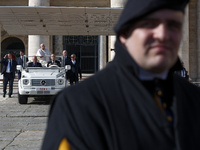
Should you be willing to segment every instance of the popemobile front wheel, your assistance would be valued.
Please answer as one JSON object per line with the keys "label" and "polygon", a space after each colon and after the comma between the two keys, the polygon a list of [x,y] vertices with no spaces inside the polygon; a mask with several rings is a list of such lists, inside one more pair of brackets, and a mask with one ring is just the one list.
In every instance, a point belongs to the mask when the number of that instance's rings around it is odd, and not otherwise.
{"label": "popemobile front wheel", "polygon": [[18,91],[18,100],[20,104],[27,104],[28,97],[24,95],[20,95]]}

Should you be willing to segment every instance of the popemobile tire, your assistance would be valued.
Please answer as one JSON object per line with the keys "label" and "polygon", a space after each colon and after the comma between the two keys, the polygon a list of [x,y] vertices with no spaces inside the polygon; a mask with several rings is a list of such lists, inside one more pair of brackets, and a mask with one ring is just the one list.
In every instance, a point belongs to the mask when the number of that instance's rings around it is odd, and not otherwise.
{"label": "popemobile tire", "polygon": [[27,104],[28,97],[24,95],[20,95],[18,91],[18,100],[20,104]]}

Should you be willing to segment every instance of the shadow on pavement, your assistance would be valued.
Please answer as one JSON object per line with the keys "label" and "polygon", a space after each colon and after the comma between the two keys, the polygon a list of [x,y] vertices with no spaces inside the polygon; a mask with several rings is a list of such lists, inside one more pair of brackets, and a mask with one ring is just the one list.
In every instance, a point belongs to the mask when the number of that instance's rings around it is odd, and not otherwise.
{"label": "shadow on pavement", "polygon": [[31,105],[29,104],[42,105],[49,105],[52,99],[52,97],[34,97],[33,99],[32,97],[30,101],[28,97],[28,103],[27,104]]}

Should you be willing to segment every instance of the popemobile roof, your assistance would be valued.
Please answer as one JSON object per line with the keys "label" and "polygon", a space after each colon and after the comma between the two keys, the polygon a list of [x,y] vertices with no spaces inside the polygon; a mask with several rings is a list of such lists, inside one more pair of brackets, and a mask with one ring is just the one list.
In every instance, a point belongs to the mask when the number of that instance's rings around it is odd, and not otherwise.
{"label": "popemobile roof", "polygon": [[3,29],[10,35],[115,35],[113,28],[118,20],[122,10],[122,8],[105,8],[99,7],[101,8],[89,7],[60,7],[42,6],[38,7],[22,6],[0,6],[0,24]]}

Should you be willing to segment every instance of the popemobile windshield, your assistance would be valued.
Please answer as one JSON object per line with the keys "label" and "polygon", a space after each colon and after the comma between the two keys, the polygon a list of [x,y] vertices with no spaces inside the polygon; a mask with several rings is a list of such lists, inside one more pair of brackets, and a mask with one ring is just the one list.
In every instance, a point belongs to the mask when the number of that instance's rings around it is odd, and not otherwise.
{"label": "popemobile windshield", "polygon": [[28,67],[28,64],[32,62],[32,58],[35,56],[31,56],[27,57],[25,55],[23,62],[23,66],[19,65],[17,65],[17,70],[21,71],[21,78],[18,82],[18,90],[19,88],[18,95],[18,100],[20,104],[27,104],[28,98],[29,97],[39,97],[50,96],[54,95],[67,86],[67,82],[65,76],[67,71],[71,69],[70,65],[65,66],[64,57],[62,56],[56,56],[56,60],[58,60],[60,64],[58,65],[48,65],[48,68],[46,63],[50,60],[50,56],[44,56],[43,58],[37,57],[37,62],[41,63],[42,67]]}

